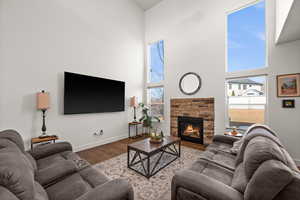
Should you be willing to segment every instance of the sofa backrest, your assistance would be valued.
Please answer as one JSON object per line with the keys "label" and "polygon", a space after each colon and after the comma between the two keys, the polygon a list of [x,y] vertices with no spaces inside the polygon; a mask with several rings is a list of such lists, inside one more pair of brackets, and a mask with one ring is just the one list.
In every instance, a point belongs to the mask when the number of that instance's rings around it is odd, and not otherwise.
{"label": "sofa backrest", "polygon": [[35,171],[37,170],[36,162],[31,155],[24,151],[24,144],[22,138],[16,131],[10,130],[0,132],[0,199],[11,200],[49,200],[46,191],[41,187],[39,183],[34,180]]}
{"label": "sofa backrest", "polygon": [[[271,200],[282,193],[285,197],[288,193],[284,190],[295,190],[296,187],[300,188],[299,171],[295,163],[285,149],[270,137],[256,136],[250,140],[245,148],[243,160],[236,168],[232,182],[232,187],[243,193],[246,200],[254,200],[258,199]],[[300,195],[298,191],[295,193]]]}
{"label": "sofa backrest", "polygon": [[235,165],[238,166],[244,159],[245,150],[249,142],[253,139],[257,137],[265,137],[270,139],[278,145],[282,147],[284,147],[283,146],[276,134],[270,129],[269,130],[267,126],[260,125],[256,125],[249,128],[246,134],[242,139],[242,141],[243,141],[239,152],[237,155]]}
{"label": "sofa backrest", "polygon": [[0,166],[0,185],[4,187],[14,194],[18,199],[23,200],[29,200],[33,199],[34,187],[34,171],[25,155],[20,152],[13,149],[9,149],[5,148],[0,150],[0,161],[1,159]]}
{"label": "sofa backrest", "polygon": [[9,145],[11,148],[11,143],[13,143],[23,152],[25,152],[24,144],[23,140],[21,136],[17,131],[13,130],[5,130],[0,132],[0,148],[8,147]]}

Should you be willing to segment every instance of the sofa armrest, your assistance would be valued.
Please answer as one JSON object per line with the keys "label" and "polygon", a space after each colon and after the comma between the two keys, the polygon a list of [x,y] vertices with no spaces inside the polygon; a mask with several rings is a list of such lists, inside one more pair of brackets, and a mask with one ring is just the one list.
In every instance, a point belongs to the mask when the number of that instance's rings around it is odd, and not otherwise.
{"label": "sofa armrest", "polygon": [[172,191],[171,196],[172,194],[172,200],[176,200],[177,196],[177,191],[179,188],[183,188],[192,192],[199,195],[205,199],[224,200],[243,200],[243,196],[241,193],[234,189],[220,182],[202,174],[189,170],[185,169],[180,171],[176,173],[172,180]]}
{"label": "sofa armrest", "polygon": [[54,154],[59,153],[66,151],[72,151],[72,147],[70,143],[66,142],[60,142],[58,143],[48,144],[36,146],[36,147],[29,151],[28,151],[32,156],[33,157],[37,160]]}
{"label": "sofa armrest", "polygon": [[228,144],[233,145],[233,143],[239,140],[240,138],[235,137],[231,136],[219,135],[215,135],[213,138],[213,142],[219,142]]}
{"label": "sofa armrest", "polygon": [[121,200],[119,199],[126,200],[134,200],[134,196],[133,189],[129,183],[125,180],[121,179],[115,179],[98,186],[92,190],[83,195],[76,199],[77,200]]}

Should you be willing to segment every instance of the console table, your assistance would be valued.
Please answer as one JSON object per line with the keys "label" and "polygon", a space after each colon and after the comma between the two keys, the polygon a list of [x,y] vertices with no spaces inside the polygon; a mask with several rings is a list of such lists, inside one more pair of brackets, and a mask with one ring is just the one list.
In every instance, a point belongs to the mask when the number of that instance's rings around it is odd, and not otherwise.
{"label": "console table", "polygon": [[58,136],[49,136],[40,138],[39,137],[33,138],[31,140],[31,149],[33,149],[33,145],[36,144],[37,144],[45,142],[51,142],[55,143],[55,141],[59,139]]}
{"label": "console table", "polygon": [[129,122],[128,125],[128,134],[129,138],[133,138],[131,135],[131,128],[132,126],[135,130],[135,137],[138,137],[139,133],[138,135],[138,126],[143,124],[141,123],[143,122]]}

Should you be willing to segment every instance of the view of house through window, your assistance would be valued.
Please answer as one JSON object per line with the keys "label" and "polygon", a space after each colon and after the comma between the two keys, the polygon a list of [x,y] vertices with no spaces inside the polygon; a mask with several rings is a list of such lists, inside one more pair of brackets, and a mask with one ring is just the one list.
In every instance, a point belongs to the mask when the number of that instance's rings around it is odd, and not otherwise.
{"label": "view of house through window", "polygon": [[163,83],[164,77],[164,41],[159,41],[154,43],[153,43],[148,46],[148,79],[146,84],[147,90],[147,103],[150,109],[150,111],[151,115],[159,117],[162,121],[164,114],[164,87]]}
{"label": "view of house through window", "polygon": [[263,124],[265,121],[266,92],[265,82],[266,80],[264,76],[262,77],[256,77],[237,79],[229,80],[227,81],[228,115],[229,120],[228,125],[231,127],[236,127],[242,129],[246,129],[251,125],[255,123],[259,123]]}

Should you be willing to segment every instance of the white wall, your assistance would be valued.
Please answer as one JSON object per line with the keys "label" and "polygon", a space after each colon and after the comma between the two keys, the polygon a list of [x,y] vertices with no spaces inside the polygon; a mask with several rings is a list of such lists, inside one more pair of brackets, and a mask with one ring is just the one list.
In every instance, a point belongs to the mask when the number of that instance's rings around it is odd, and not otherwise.
{"label": "white wall", "polygon": [[[229,76],[225,71],[225,62],[226,12],[239,8],[252,1],[248,0],[228,0],[224,1],[216,0],[208,0],[204,1],[194,0],[165,0],[146,12],[146,42],[150,42],[162,39],[165,40],[165,71],[166,75],[165,86],[166,93],[165,98],[166,120],[164,123],[165,130],[169,130],[170,122],[170,98],[181,97],[188,97],[180,93],[178,86],[178,82],[181,75],[187,72],[192,71],[197,72],[202,78],[203,84],[200,92],[191,97],[213,97],[216,99],[215,112],[215,126],[216,134],[223,134],[225,123],[225,76]],[[283,45],[275,46],[275,23],[276,16],[275,1],[271,0],[267,0],[268,58],[268,68],[260,70],[261,74],[268,74],[268,110],[267,121],[270,126],[277,131],[281,139],[291,154],[296,160],[300,159],[299,143],[300,139],[300,100],[296,97],[296,109],[281,109],[281,99],[276,97],[276,75],[286,73],[293,73],[300,72],[300,41]]]}
{"label": "white wall", "polygon": [[[0,28],[1,32],[0,41],[0,130],[11,128],[18,130],[22,135],[28,144],[31,137],[40,135],[41,123],[41,113],[35,109],[36,101],[35,93],[43,89],[51,93],[51,108],[47,115],[47,126],[49,134],[57,134],[63,139],[70,141],[77,150],[89,147],[122,138],[127,136],[127,122],[133,119],[127,103],[125,112],[97,114],[69,115],[63,116],[63,72],[67,71],[126,81],[126,101],[130,96],[137,95],[141,99],[143,91],[143,72],[144,56],[143,52],[144,34],[144,15],[143,10],[139,8],[130,0],[92,0],[88,1],[80,0],[0,0]],[[103,128],[105,134],[101,137],[93,136],[93,132]]]}
{"label": "white wall", "polygon": [[294,2],[294,0],[276,0],[276,41],[277,41],[281,33],[283,28],[284,28],[284,24],[285,24],[289,13],[292,6]]}

